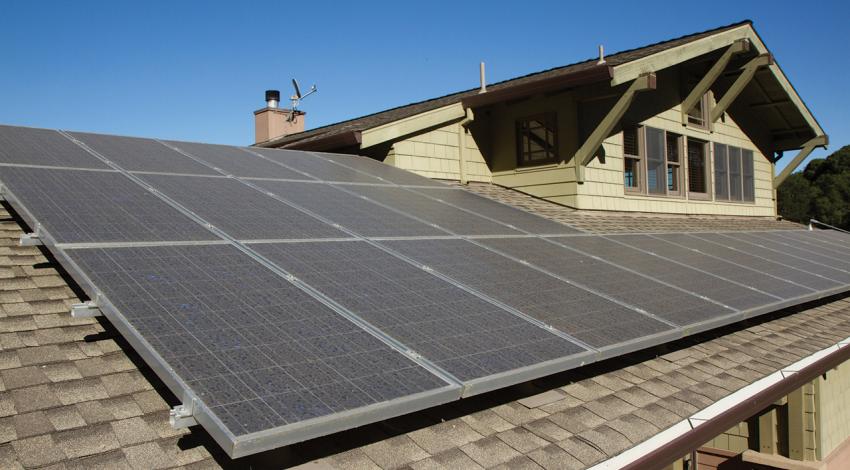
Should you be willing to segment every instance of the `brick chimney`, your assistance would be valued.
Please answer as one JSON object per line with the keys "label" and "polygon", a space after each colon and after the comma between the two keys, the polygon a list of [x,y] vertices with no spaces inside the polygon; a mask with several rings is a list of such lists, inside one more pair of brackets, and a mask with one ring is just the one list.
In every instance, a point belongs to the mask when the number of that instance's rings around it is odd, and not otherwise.
{"label": "brick chimney", "polygon": [[267,106],[254,112],[255,118],[255,143],[260,143],[280,137],[304,131],[305,125],[305,113],[301,111],[296,111],[291,121],[289,120],[290,110],[279,108],[280,94],[279,90],[267,90],[265,94]]}

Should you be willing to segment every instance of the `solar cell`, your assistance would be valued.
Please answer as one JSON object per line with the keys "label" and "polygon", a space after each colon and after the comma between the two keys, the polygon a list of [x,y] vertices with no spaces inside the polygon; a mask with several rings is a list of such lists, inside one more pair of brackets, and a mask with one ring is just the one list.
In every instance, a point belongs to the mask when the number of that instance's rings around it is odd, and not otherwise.
{"label": "solar cell", "polygon": [[434,200],[404,188],[396,187],[366,186],[359,186],[351,185],[345,189],[391,207],[404,213],[409,214],[445,229],[456,234],[465,235],[519,234],[520,232],[503,225]]}
{"label": "solar cell", "polygon": [[568,341],[480,299],[461,289],[362,241],[344,242],[261,244],[251,245],[256,251],[423,356],[463,381],[473,380],[574,355],[585,350]]}
{"label": "solar cell", "polygon": [[0,125],[0,163],[15,164],[39,165],[80,168],[107,169],[107,165],[89,153],[55,130],[15,127]]}
{"label": "solar cell", "polygon": [[803,248],[797,245],[774,239],[767,232],[751,233],[740,232],[742,233],[731,233],[727,234],[729,237],[747,241],[756,244],[797,257],[810,260],[823,265],[846,272],[850,273],[850,262],[846,262],[820,252],[809,249]]}
{"label": "solar cell", "polygon": [[376,177],[334,163],[307,152],[285,150],[279,149],[253,148],[252,150],[274,161],[281,163],[299,171],[307,173],[319,180],[335,182],[387,184],[386,182]]}
{"label": "solar cell", "polygon": [[400,185],[438,186],[439,187],[445,186],[445,184],[435,180],[389,165],[383,163],[368,157],[355,155],[324,153],[317,153],[317,155],[358,171],[378,177],[385,181]]}
{"label": "solar cell", "polygon": [[695,295],[666,285],[612,265],[599,259],[584,255],[538,238],[495,238],[479,240],[481,243],[545,269],[552,273],[595,290],[616,299],[634,306],[680,326],[696,323],[713,318],[731,314],[733,310],[721,305],[710,302]]}
{"label": "solar cell", "polygon": [[554,238],[558,243],[601,258],[686,290],[693,292],[736,309],[743,310],[757,307],[774,302],[775,298],[746,287],[742,286],[695,269],[686,267],[635,249],[630,249],[623,245],[604,237],[594,236],[579,236],[577,237],[560,237]]}
{"label": "solar cell", "polygon": [[333,222],[365,236],[444,236],[448,234],[438,228],[377,205],[362,198],[327,184],[256,180],[253,183],[289,201],[307,209]]}
{"label": "solar cell", "polygon": [[573,228],[507,205],[477,195],[466,191],[451,191],[431,189],[415,189],[422,194],[440,200],[471,212],[517,228],[528,233],[537,234],[562,234],[581,233]]}
{"label": "solar cell", "polygon": [[[279,446],[309,434],[310,425],[323,426],[338,412],[357,413],[367,407],[389,406],[393,400],[447,388],[447,383],[229,245],[68,250],[68,254],[152,349],[237,439],[258,432],[280,432]],[[339,423],[329,425],[336,429],[347,427]]]}
{"label": "solar cell", "polygon": [[772,277],[740,263],[735,263],[715,257],[647,235],[617,235],[609,238],[629,245],[638,249],[646,251],[737,283],[757,289],[762,292],[778,298],[788,299],[812,293],[813,289],[776,277]]}
{"label": "solar cell", "polygon": [[713,243],[689,234],[663,234],[655,236],[661,239],[731,262],[775,276],[817,290],[829,289],[837,287],[839,283],[824,277],[764,258],[743,250],[736,250],[725,245]]}
{"label": "solar cell", "polygon": [[850,254],[847,249],[831,243],[818,236],[816,232],[802,231],[789,231],[785,232],[776,232],[768,234],[772,240],[778,241],[791,244],[807,250],[813,251],[819,254],[834,257],[846,262],[850,260]]}
{"label": "solar cell", "polygon": [[207,230],[118,172],[106,171],[69,170],[22,167],[0,167],[0,178],[8,189],[32,215],[41,225],[60,243],[129,242],[214,240],[219,238]]}
{"label": "solar cell", "polygon": [[277,178],[284,179],[309,180],[314,179],[297,172],[236,147],[230,146],[174,141],[166,141],[165,143],[175,147],[219,169],[224,173],[241,177]]}
{"label": "solar cell", "polygon": [[729,236],[730,234],[699,233],[690,235],[701,240],[721,245],[738,253],[743,252],[765,259],[791,267],[795,269],[818,275],[842,284],[850,284],[850,273],[835,269],[800,257],[792,256],[784,252],[757,245],[745,240],[739,239]]}
{"label": "solar cell", "polygon": [[217,174],[217,172],[166,146],[152,139],[75,132],[70,134],[126,171],[144,171],[177,173],[211,175]]}
{"label": "solar cell", "polygon": [[645,336],[671,330],[670,326],[627,307],[574,286],[517,262],[489,251],[464,240],[453,239],[449,240],[408,240],[380,242],[408,256],[527,315],[570,335],[594,347],[600,348],[614,345]]}
{"label": "solar cell", "polygon": [[140,178],[216,227],[237,239],[301,239],[346,237],[347,235],[335,228],[281,202],[232,178],[141,174]]}

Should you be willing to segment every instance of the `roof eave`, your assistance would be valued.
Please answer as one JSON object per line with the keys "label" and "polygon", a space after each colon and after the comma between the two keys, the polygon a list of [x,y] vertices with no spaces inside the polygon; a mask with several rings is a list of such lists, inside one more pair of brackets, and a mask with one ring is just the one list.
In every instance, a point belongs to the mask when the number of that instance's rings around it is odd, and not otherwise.
{"label": "roof eave", "polygon": [[322,136],[314,139],[306,139],[288,143],[281,146],[273,144],[269,146],[285,149],[312,151],[324,151],[336,149],[344,147],[360,146],[362,139],[361,131],[349,131],[345,132]]}
{"label": "roof eave", "polygon": [[461,100],[464,108],[473,108],[547,92],[605,81],[613,79],[613,68],[605,63],[583,70],[513,86],[504,87],[494,91],[489,91],[465,98]]}

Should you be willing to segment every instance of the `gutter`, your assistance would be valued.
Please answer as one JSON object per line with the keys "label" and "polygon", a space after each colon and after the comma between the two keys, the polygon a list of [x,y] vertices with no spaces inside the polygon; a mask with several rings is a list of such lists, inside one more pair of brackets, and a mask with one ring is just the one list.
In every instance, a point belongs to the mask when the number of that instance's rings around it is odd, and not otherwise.
{"label": "gutter", "polygon": [[602,470],[625,469],[632,470],[663,469],[671,463],[694,450],[736,424],[758,413],[783,397],[850,359],[850,337],[834,345],[806,357],[735,392],[641,443],[607,460],[593,466],[589,470]]}

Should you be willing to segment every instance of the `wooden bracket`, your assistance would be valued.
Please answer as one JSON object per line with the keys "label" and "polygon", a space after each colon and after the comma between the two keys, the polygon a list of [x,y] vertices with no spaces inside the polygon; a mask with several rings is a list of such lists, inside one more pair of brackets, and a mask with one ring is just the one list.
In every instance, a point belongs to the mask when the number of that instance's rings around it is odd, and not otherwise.
{"label": "wooden bracket", "polygon": [[816,136],[805,143],[802,149],[788,164],[779,175],[774,178],[773,183],[773,188],[777,189],[787,178],[809,155],[816,147],[826,147],[829,142],[828,135],[822,135],[820,136]]}
{"label": "wooden bracket", "polygon": [[724,52],[706,73],[689,94],[683,101],[681,105],[681,116],[683,125],[688,125],[688,112],[691,111],[707,92],[726,68],[729,62],[733,56],[750,50],[750,41],[747,39],[740,39],[733,42]]}
{"label": "wooden bracket", "polygon": [[769,52],[758,56],[752,59],[741,68],[742,72],[731,86],[717,103],[711,110],[709,123],[713,124],[724,114],[732,103],[749,83],[752,79],[759,68],[774,64],[773,57]]}
{"label": "wooden bracket", "polygon": [[584,182],[584,169],[592,161],[605,138],[607,138],[614,128],[620,121],[632,102],[637,92],[656,89],[656,73],[647,73],[634,80],[582,145],[573,157],[576,170],[576,180],[579,184]]}

